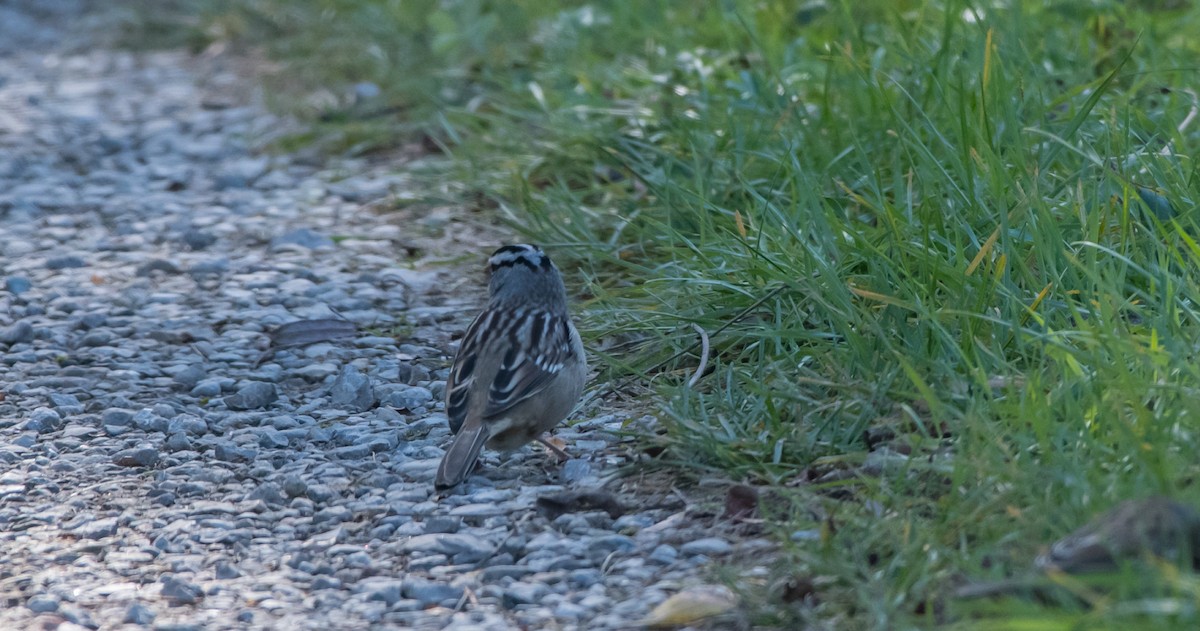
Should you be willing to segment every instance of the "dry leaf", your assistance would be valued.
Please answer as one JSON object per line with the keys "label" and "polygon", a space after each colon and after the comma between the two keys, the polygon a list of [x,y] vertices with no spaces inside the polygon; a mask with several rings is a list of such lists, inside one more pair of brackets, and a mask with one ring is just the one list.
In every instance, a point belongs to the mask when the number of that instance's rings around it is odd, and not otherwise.
{"label": "dry leaf", "polygon": [[555,447],[565,451],[567,446],[567,442],[561,438],[553,435],[545,436],[545,442],[549,443]]}
{"label": "dry leaf", "polygon": [[672,596],[657,606],[646,618],[639,622],[640,625],[652,628],[659,628],[688,625],[701,620],[728,612],[737,606],[737,598],[729,589],[723,586],[706,585],[687,589]]}
{"label": "dry leaf", "polygon": [[726,519],[741,520],[753,518],[757,509],[759,499],[758,492],[753,486],[739,484],[729,487],[725,499],[725,507],[722,517]]}

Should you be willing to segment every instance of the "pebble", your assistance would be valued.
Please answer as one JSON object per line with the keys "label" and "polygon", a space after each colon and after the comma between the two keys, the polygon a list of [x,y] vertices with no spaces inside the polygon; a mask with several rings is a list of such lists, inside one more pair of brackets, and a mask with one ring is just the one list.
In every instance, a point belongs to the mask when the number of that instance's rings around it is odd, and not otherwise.
{"label": "pebble", "polygon": [[48,594],[40,594],[32,597],[27,601],[26,606],[32,611],[38,613],[50,613],[55,612],[59,609],[60,601],[55,597]]}
{"label": "pebble", "polygon": [[86,261],[78,256],[68,255],[50,258],[46,261],[45,266],[47,270],[61,270],[75,268],[81,268],[87,266]]}
{"label": "pebble", "polygon": [[408,578],[403,581],[403,596],[420,602],[424,606],[440,605],[453,607],[458,600],[462,598],[464,591],[463,587],[458,587],[443,583],[419,578]]}
{"label": "pebble", "polygon": [[299,228],[280,235],[271,240],[271,245],[273,249],[279,249],[288,246],[297,246],[307,249],[315,249],[325,247],[332,247],[334,244],[333,240],[309,228]]}
{"label": "pebble", "polygon": [[239,388],[236,394],[224,398],[225,406],[232,410],[250,410],[265,407],[278,399],[278,392],[273,384],[259,381],[252,381]]}
{"label": "pebble", "polygon": [[23,425],[23,430],[41,433],[51,432],[59,429],[62,425],[62,419],[58,411],[44,407],[39,407],[32,412],[27,420]]}
{"label": "pebble", "polygon": [[351,365],[347,365],[341,371],[332,385],[330,391],[330,401],[333,406],[355,412],[364,412],[375,405],[375,395],[370,378],[360,372]]}
{"label": "pebble", "polygon": [[726,554],[732,551],[732,546],[725,540],[720,538],[710,537],[695,540],[684,543],[680,548],[680,552],[686,555],[721,555]]}
{"label": "pebble", "polygon": [[31,342],[34,338],[34,330],[32,325],[26,320],[21,320],[1,330],[0,331],[0,343],[13,344],[26,343]]}
{"label": "pebble", "polygon": [[202,589],[197,585],[169,574],[162,576],[159,581],[162,585],[162,597],[173,603],[180,605],[194,604],[203,598],[204,594]]}
{"label": "pebble", "polygon": [[122,622],[127,624],[144,625],[152,624],[157,616],[155,611],[150,608],[146,605],[141,603],[132,603],[126,610]]}
{"label": "pebble", "polygon": [[443,554],[454,559],[455,563],[468,563],[480,561],[492,555],[496,551],[494,546],[476,536],[463,533],[436,533],[415,536],[404,542],[401,546],[401,550],[405,552],[428,552]]}
{"label": "pebble", "polygon": [[5,279],[5,290],[14,295],[20,295],[30,290],[33,286],[31,281],[26,278],[18,276],[10,276]]}
{"label": "pebble", "polygon": [[388,384],[380,387],[377,396],[380,404],[399,410],[417,411],[425,409],[433,400],[433,395],[428,389],[417,386],[397,385]]}

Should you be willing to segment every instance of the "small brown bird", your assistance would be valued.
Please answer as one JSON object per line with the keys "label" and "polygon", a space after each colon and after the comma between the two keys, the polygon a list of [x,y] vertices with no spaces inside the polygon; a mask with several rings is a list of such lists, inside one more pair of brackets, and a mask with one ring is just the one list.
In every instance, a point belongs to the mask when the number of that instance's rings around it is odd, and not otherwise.
{"label": "small brown bird", "polygon": [[1035,564],[1042,569],[1056,569],[1069,573],[1082,573],[1115,569],[1121,562],[1151,555],[1193,568],[1200,560],[1200,516],[1191,507],[1161,496],[1152,497],[1124,501],[1052,545],[1048,552],[1039,556]]}
{"label": "small brown bird", "polygon": [[1123,563],[1138,562],[1147,558],[1163,559],[1182,567],[1200,569],[1200,515],[1189,506],[1161,496],[1123,501],[1051,545],[1048,551],[1038,557],[1035,562],[1037,570],[1022,576],[995,582],[967,584],[957,589],[954,596],[961,599],[1026,594],[1048,600],[1056,585],[1046,578],[1045,572],[1056,571],[1077,575],[1117,570]]}
{"label": "small brown bird", "polygon": [[489,257],[489,302],[469,326],[446,383],[446,412],[451,430],[456,434],[438,469],[434,487],[440,490],[458,485],[469,476],[484,445],[503,451],[512,451],[537,438],[564,419],[580,398],[588,374],[582,342],[569,316],[565,286],[550,258],[537,246],[522,244],[501,247]]}

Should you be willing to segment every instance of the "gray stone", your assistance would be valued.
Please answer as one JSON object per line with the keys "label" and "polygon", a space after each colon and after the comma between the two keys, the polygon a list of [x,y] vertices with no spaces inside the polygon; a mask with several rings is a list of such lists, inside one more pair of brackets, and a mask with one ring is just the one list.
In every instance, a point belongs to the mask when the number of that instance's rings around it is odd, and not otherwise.
{"label": "gray stone", "polygon": [[106,324],[108,319],[105,313],[97,312],[83,314],[75,322],[77,327],[82,330],[89,330],[97,328]]}
{"label": "gray stone", "polygon": [[312,582],[310,587],[314,590],[333,589],[341,589],[343,583],[338,579],[333,577],[321,576],[317,576]]}
{"label": "gray stone", "polygon": [[60,270],[76,268],[81,268],[87,266],[86,261],[80,257],[72,255],[49,258],[45,264],[46,268],[50,270]]}
{"label": "gray stone", "polygon": [[176,373],[173,377],[174,382],[184,388],[189,390],[195,387],[201,381],[207,377],[207,373],[203,368],[193,365],[186,368]]}
{"label": "gray stone", "polygon": [[560,473],[560,477],[564,484],[576,484],[583,480],[594,477],[593,468],[590,462],[586,460],[578,458],[572,458],[564,463]]}
{"label": "gray stone", "polygon": [[104,330],[95,330],[89,332],[80,339],[79,346],[87,348],[94,348],[108,345],[113,341],[115,337],[110,331]]}
{"label": "gray stone", "polygon": [[334,449],[331,453],[331,457],[342,460],[360,460],[369,456],[374,452],[371,445],[366,443],[350,445]]}
{"label": "gray stone", "polygon": [[116,518],[108,518],[96,520],[87,520],[77,527],[72,529],[72,532],[78,536],[85,539],[100,539],[115,535],[118,529],[118,522]]}
{"label": "gray stone", "polygon": [[417,410],[422,409],[431,404],[433,398],[432,394],[428,389],[417,386],[387,384],[377,388],[377,397],[380,404],[400,410]]}
{"label": "gray stone", "polygon": [[13,344],[31,342],[34,338],[34,330],[31,324],[25,320],[21,320],[4,329],[0,330],[0,343]]}
{"label": "gray stone", "polygon": [[176,275],[182,273],[182,270],[174,263],[168,260],[162,259],[153,259],[138,266],[135,273],[139,277],[147,277],[152,275],[157,272],[168,275]]}
{"label": "gray stone", "polygon": [[265,157],[254,157],[252,158],[241,158],[228,162],[219,169],[214,179],[214,183],[218,189],[239,188],[246,188],[260,178],[267,170],[270,161]]}
{"label": "gray stone", "polygon": [[360,372],[352,366],[347,365],[341,371],[331,387],[330,392],[330,398],[332,406],[356,412],[366,411],[375,405],[375,397],[370,378]]}
{"label": "gray stone", "polygon": [[48,397],[52,406],[64,414],[77,414],[83,412],[83,407],[78,399],[75,395],[66,393],[52,392]]}
{"label": "gray stone", "polygon": [[327,185],[329,192],[347,201],[360,203],[367,202],[384,197],[389,193],[390,186],[387,181],[378,179],[372,180],[360,177],[355,177]]}
{"label": "gray stone", "polygon": [[732,551],[732,547],[726,540],[715,537],[710,537],[689,541],[683,544],[680,548],[680,552],[686,555],[697,555],[701,554],[709,556],[720,555],[726,554]]}
{"label": "gray stone", "polygon": [[[194,251],[200,251],[205,249],[216,243],[217,237],[209,232],[202,230],[193,228],[184,232],[181,236],[181,241],[185,246]],[[195,275],[195,266],[188,271]]]}
{"label": "gray stone", "polygon": [[255,460],[258,454],[257,450],[247,447],[241,447],[229,441],[219,441],[214,446],[214,454],[217,459],[226,462],[249,462]]}
{"label": "gray stone", "polygon": [[333,240],[328,237],[307,228],[301,228],[284,233],[276,237],[271,240],[271,248],[276,249],[288,246],[297,246],[308,249],[315,249],[325,247],[332,247],[334,244]]}
{"label": "gray stone", "polygon": [[111,408],[104,410],[101,414],[101,420],[103,425],[120,426],[131,426],[133,422],[133,414],[130,410],[118,408]]}
{"label": "gray stone", "polygon": [[212,398],[218,396],[222,393],[222,384],[220,379],[214,378],[209,379],[203,379],[196,384],[190,391],[190,395],[195,397]]}
{"label": "gray stone", "polygon": [[290,498],[302,497],[307,495],[308,490],[308,486],[303,479],[295,475],[288,475],[283,480],[281,486],[282,491]]}
{"label": "gray stone", "polygon": [[285,504],[286,499],[280,486],[271,482],[265,482],[258,485],[256,488],[246,495],[246,500],[260,500],[271,506],[280,506]]}
{"label": "gray stone", "polygon": [[593,585],[601,583],[603,579],[603,575],[598,569],[592,568],[580,568],[569,572],[567,579],[569,584],[573,587],[581,590],[589,588]]}
{"label": "gray stone", "polygon": [[495,565],[485,568],[480,574],[480,579],[484,582],[495,582],[503,578],[510,578],[518,580],[530,574],[536,573],[534,569],[528,566],[514,565]]}
{"label": "gray stone", "polygon": [[623,535],[614,534],[600,536],[593,539],[587,545],[589,552],[605,556],[615,552],[627,552],[633,550],[636,546],[636,542],[630,537]]}
{"label": "gray stone", "polygon": [[455,563],[470,563],[480,561],[494,554],[496,547],[474,535],[457,533],[434,533],[415,536],[404,542],[401,546],[402,551],[407,552],[438,553],[453,558]]}
{"label": "gray stone", "polygon": [[179,414],[170,420],[168,424],[168,432],[173,433],[183,433],[192,436],[200,436],[208,433],[208,425],[205,421],[190,414]]}
{"label": "gray stone", "polygon": [[372,560],[369,554],[364,551],[360,550],[346,556],[344,560],[346,567],[355,568],[370,568],[372,564]]}
{"label": "gray stone", "polygon": [[656,547],[647,558],[649,561],[663,565],[668,565],[674,562],[678,556],[678,552],[673,546],[662,544]]}
{"label": "gray stone", "polygon": [[135,414],[133,418],[133,425],[139,429],[146,432],[167,432],[169,427],[169,423],[167,419],[160,416],[150,409],[142,409]]}
{"label": "gray stone", "polygon": [[279,449],[288,447],[290,443],[289,439],[284,433],[273,427],[267,427],[259,429],[259,439],[258,444],[262,447],[268,449]]}
{"label": "gray stone", "polygon": [[162,597],[173,603],[184,605],[197,603],[204,597],[203,591],[198,585],[165,573],[159,580],[162,585]]}
{"label": "gray stone", "polygon": [[188,451],[192,450],[193,446],[191,441],[185,433],[181,432],[174,432],[169,434],[163,446],[170,452]]}
{"label": "gray stone", "polygon": [[355,587],[355,593],[365,594],[368,601],[381,601],[391,606],[403,598],[403,580],[384,577],[372,577],[360,581]]}
{"label": "gray stone", "polygon": [[441,604],[451,606],[463,596],[464,592],[463,588],[439,582],[414,577],[403,579],[403,597],[419,601],[426,606],[431,606]]}
{"label": "gray stone", "polygon": [[5,289],[13,295],[19,295],[29,291],[32,287],[32,282],[26,278],[18,276],[11,276],[5,279]]}
{"label": "gray stone", "polygon": [[214,572],[217,579],[226,580],[238,578],[242,576],[243,574],[237,567],[225,561],[217,561]]}
{"label": "gray stone", "polygon": [[150,625],[156,617],[156,613],[152,609],[141,603],[132,603],[126,610],[122,622],[126,624],[145,625]]}
{"label": "gray stone", "polygon": [[39,594],[29,598],[26,605],[32,611],[38,613],[52,613],[58,611],[60,604],[59,599],[52,595],[48,594]]}
{"label": "gray stone", "polygon": [[251,381],[242,386],[236,394],[224,398],[225,406],[232,410],[249,410],[262,408],[272,403],[278,399],[278,394],[274,384],[258,381]]}
{"label": "gray stone", "polygon": [[435,515],[428,518],[424,521],[424,533],[454,533],[458,532],[462,525],[462,517],[457,517],[445,515]]}
{"label": "gray stone", "polygon": [[223,275],[229,271],[229,261],[226,259],[214,259],[206,261],[201,261],[194,264],[188,269],[188,274],[198,280]]}
{"label": "gray stone", "polygon": [[26,431],[41,433],[53,432],[61,428],[63,423],[62,419],[58,411],[50,408],[40,407],[33,411],[23,425],[22,429]]}
{"label": "gray stone", "polygon": [[528,583],[518,582],[505,589],[502,599],[503,605],[507,608],[511,609],[521,605],[540,603],[545,596],[549,593],[549,589],[545,585],[538,583]]}

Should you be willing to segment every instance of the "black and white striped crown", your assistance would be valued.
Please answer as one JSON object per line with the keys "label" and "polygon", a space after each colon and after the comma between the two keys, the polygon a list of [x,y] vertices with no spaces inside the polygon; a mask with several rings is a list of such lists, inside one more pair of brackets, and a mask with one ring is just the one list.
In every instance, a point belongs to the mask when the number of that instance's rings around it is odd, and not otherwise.
{"label": "black and white striped crown", "polygon": [[491,273],[500,269],[523,265],[534,271],[539,269],[547,271],[553,269],[553,265],[549,258],[538,246],[529,244],[515,244],[502,246],[494,252],[489,259],[489,266]]}

